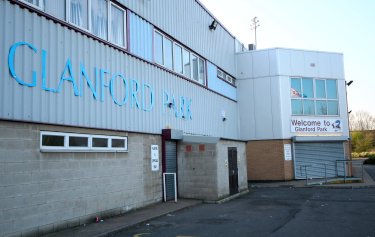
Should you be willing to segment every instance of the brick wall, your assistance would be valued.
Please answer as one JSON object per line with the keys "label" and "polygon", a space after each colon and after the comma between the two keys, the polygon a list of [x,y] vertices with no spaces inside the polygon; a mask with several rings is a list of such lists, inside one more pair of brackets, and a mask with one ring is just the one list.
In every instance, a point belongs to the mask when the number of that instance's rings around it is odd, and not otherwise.
{"label": "brick wall", "polygon": [[247,172],[248,180],[268,181],[279,180],[292,180],[294,177],[293,165],[293,161],[284,161],[284,144],[291,144],[291,140],[267,140],[265,141],[249,141],[246,147],[247,151]]}
{"label": "brick wall", "polygon": [[[56,126],[39,125],[4,121],[0,121],[0,236],[11,234],[15,236],[23,234],[32,235],[39,235],[93,221],[94,216],[107,216],[120,214],[135,208],[161,201],[162,195],[161,171],[151,172],[150,151],[150,144],[157,144],[161,148],[161,136],[117,132]],[[43,153],[39,152],[40,130],[108,135],[128,136],[128,153]]]}

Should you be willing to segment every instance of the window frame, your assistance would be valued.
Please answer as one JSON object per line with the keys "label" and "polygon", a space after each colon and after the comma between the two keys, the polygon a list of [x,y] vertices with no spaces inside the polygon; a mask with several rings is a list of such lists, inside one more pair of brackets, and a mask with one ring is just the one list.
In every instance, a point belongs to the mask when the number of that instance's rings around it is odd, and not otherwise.
{"label": "window frame", "polygon": [[[87,29],[72,22],[70,18],[71,16],[71,0],[66,0],[65,2],[66,4],[65,3],[66,10],[65,8],[66,14],[66,19],[65,17],[66,22],[67,22],[72,25],[80,29],[93,35],[96,35],[92,33],[90,29],[91,9],[91,0],[84,0],[87,1],[87,21]],[[98,37],[97,35],[96,37]]]}
{"label": "window frame", "polygon": [[[108,25],[107,30],[108,30],[108,34],[107,41],[111,43],[122,48],[127,49],[127,14],[128,14],[126,9],[125,9],[113,2],[109,0],[108,13],[108,22],[107,20]],[[123,27],[123,35],[124,45],[122,45],[115,43],[112,39],[112,33],[111,22],[110,24],[112,17],[112,6],[122,11],[123,13],[124,18]]]}
{"label": "window frame", "polygon": [[[291,115],[294,116],[306,116],[329,117],[335,117],[340,116],[340,104],[339,100],[338,81],[337,79],[320,78],[300,77],[290,77],[289,80],[289,88],[291,111]],[[313,81],[313,96],[312,98],[304,97],[303,79],[312,79]],[[336,89],[335,87],[336,97],[337,98],[331,99],[328,98],[327,86],[327,82],[328,80],[335,81]],[[301,94],[299,98],[297,97],[293,96],[291,92],[293,88],[292,85],[292,80],[294,79],[299,79],[299,85],[301,89],[302,90],[297,92]],[[317,81],[324,81],[325,91],[325,98],[317,97],[317,85],[316,87]],[[314,113],[312,114],[307,114],[305,113],[305,109],[304,102],[307,100],[312,100],[314,104]],[[293,105],[292,101],[295,100],[301,101],[302,105],[302,114],[294,114],[293,111]],[[337,114],[331,114],[329,113],[328,102],[332,101],[337,103]],[[318,107],[317,106],[317,102],[325,102],[326,110],[326,114],[321,114],[317,112]]]}
{"label": "window frame", "polygon": [[[62,132],[44,131],[40,131],[40,151],[43,152],[128,152],[128,136],[120,136],[100,135],[92,134],[70,133]],[[47,146],[42,144],[44,135],[51,136],[59,136],[64,137],[64,146]],[[79,147],[69,146],[69,137],[84,137],[88,139],[88,146]],[[107,139],[108,143],[107,142],[107,147],[93,147],[93,142],[91,141],[95,138],[103,138]],[[124,147],[112,147],[112,140],[115,139],[124,140]]]}
{"label": "window frame", "polygon": [[38,9],[44,11],[44,3],[43,1],[45,0],[36,0],[39,2],[36,4],[31,3],[26,0],[19,0],[22,2],[30,6]]}

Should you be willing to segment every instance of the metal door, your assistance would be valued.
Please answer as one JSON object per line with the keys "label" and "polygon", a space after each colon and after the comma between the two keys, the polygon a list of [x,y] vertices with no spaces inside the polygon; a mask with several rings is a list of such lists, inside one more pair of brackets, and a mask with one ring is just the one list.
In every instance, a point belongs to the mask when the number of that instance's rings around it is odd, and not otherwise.
{"label": "metal door", "polygon": [[166,175],[165,180],[166,201],[167,200],[174,200],[175,198],[175,191],[176,193],[175,186],[175,182],[174,177],[178,178],[177,177],[177,146],[175,141],[165,141],[165,169],[164,173],[176,173],[176,176],[170,175]]}
{"label": "metal door", "polygon": [[238,193],[238,175],[237,156],[237,148],[235,147],[229,147],[228,150],[228,163],[229,181],[229,185],[230,195],[232,195],[236,193]]}
{"label": "metal door", "polygon": [[341,162],[337,162],[337,160],[344,160],[344,146],[342,142],[303,142],[299,143],[294,143],[294,156],[295,178],[298,179],[305,179],[307,174],[307,178],[322,178],[327,177],[327,178],[340,176],[344,176],[345,163]]}

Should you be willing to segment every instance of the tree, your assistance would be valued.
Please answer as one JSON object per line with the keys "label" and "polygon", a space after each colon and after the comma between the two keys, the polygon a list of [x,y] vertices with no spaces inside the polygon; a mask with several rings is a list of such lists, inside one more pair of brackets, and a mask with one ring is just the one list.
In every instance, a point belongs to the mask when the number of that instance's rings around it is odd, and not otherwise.
{"label": "tree", "polygon": [[365,111],[359,111],[353,114],[350,114],[349,119],[349,124],[351,132],[352,131],[362,131],[375,130],[375,117],[373,116],[369,113]]}

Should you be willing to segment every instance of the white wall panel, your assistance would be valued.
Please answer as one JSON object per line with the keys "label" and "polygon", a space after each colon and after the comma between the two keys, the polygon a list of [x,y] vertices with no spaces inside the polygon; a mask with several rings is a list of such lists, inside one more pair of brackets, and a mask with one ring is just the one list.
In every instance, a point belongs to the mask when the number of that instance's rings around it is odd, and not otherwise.
{"label": "white wall panel", "polygon": [[[237,103],[227,99],[191,82],[178,77],[173,74],[138,59],[90,38],[21,8],[7,1],[0,1],[1,26],[6,33],[1,41],[0,54],[0,118],[4,119],[30,121],[44,123],[89,127],[159,134],[163,128],[169,127],[184,130],[185,133],[215,136],[236,139],[238,135]],[[56,89],[68,59],[71,61],[72,74],[78,85],[83,87],[83,94],[75,97],[73,90],[73,83],[66,81],[62,83],[61,92],[50,92],[42,89],[41,82],[42,65],[41,61],[42,49],[47,52],[46,68],[47,87]],[[39,51],[35,53],[25,46],[18,47],[15,56],[15,71],[26,81],[30,81],[32,69],[37,72],[37,84],[34,88],[21,85],[9,74],[7,62],[9,50],[14,43],[23,41],[32,44]],[[148,84],[154,91],[154,106],[152,111],[145,111],[136,107],[129,90],[133,79],[141,85]],[[180,95],[192,100],[191,105],[192,119],[187,118],[175,117],[173,109],[163,105],[163,91],[167,91],[177,99]],[[96,100],[86,82],[78,83],[80,75],[80,64],[84,65],[87,74],[95,86],[95,69],[102,69],[109,73],[104,73],[104,87],[99,83],[98,97]],[[117,101],[128,95],[127,102],[122,106],[116,105],[111,97],[109,86],[111,77],[119,72],[126,78],[127,86],[127,94],[124,86],[118,85],[120,81],[117,77],[113,92]],[[224,110],[228,119],[223,123],[221,113]],[[136,96],[141,104],[141,90]],[[103,93],[103,101],[100,100]]]}

